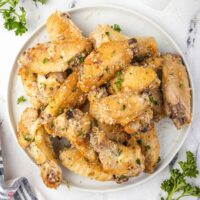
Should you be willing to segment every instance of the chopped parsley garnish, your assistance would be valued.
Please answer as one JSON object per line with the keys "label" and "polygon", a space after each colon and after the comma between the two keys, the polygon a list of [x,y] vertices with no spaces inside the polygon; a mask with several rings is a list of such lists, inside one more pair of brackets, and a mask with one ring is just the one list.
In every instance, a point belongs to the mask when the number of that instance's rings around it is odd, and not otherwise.
{"label": "chopped parsley garnish", "polygon": [[122,152],[122,149],[117,149],[117,156],[120,156]]}
{"label": "chopped parsley garnish", "polygon": [[123,82],[123,79],[121,78],[122,72],[120,71],[118,71],[116,77],[116,79],[115,84],[118,90],[119,91],[120,91],[122,82]]}
{"label": "chopped parsley garnish", "polygon": [[110,32],[105,32],[105,33],[108,37],[110,34]]}
{"label": "chopped parsley garnish", "polygon": [[181,83],[177,86],[182,89],[184,86],[184,85],[185,84]]}
{"label": "chopped parsley garnish", "polygon": [[53,119],[50,123],[50,127],[53,128],[54,126],[54,124]]}
{"label": "chopped parsley garnish", "polygon": [[137,142],[139,145],[142,145],[142,139],[138,139]]}
{"label": "chopped parsley garnish", "polygon": [[23,96],[19,97],[17,100],[17,104],[19,104],[26,101],[25,97]]}
{"label": "chopped parsley garnish", "polygon": [[150,145],[146,145],[145,147],[145,151],[147,151],[151,149]]}
{"label": "chopped parsley garnish", "polygon": [[23,136],[24,140],[26,140],[28,142],[33,142],[35,140],[33,136],[29,134]]}
{"label": "chopped parsley garnish", "polygon": [[165,191],[167,194],[166,198],[163,197],[160,199],[165,200],[170,200],[174,199],[179,200],[183,198],[186,197],[192,196],[196,197],[200,197],[200,187],[198,187],[194,185],[187,182],[188,178],[196,178],[199,174],[199,170],[198,172],[196,161],[194,156],[192,152],[188,151],[186,153],[187,159],[185,162],[181,161],[177,162],[179,163],[179,168],[173,169],[170,172],[171,175],[169,179],[164,180],[162,184],[161,185],[161,189]]}
{"label": "chopped parsley garnish", "polygon": [[84,60],[83,56],[79,55],[81,56],[78,57],[80,62],[81,64]]}
{"label": "chopped parsley garnish", "polygon": [[48,88],[51,90],[53,90],[53,87]]}
{"label": "chopped parsley garnish", "polygon": [[48,58],[44,58],[42,62],[44,64],[48,63],[49,59]]}
{"label": "chopped parsley garnish", "polygon": [[63,57],[64,56],[60,55],[60,58],[63,59]]}
{"label": "chopped parsley garnish", "polygon": [[122,110],[125,110],[126,109],[126,105],[123,105],[122,108]]}
{"label": "chopped parsley garnish", "polygon": [[63,108],[59,108],[58,111],[58,115],[61,115],[64,111],[64,109]]}
{"label": "chopped parsley garnish", "polygon": [[120,26],[117,24],[115,24],[111,26],[112,29],[118,32],[122,31],[121,30]]}
{"label": "chopped parsley garnish", "polygon": [[141,163],[140,159],[136,159],[136,162],[139,166]]}
{"label": "chopped parsley garnish", "polygon": [[149,96],[149,98],[150,102],[154,105],[158,105],[158,103],[157,99],[153,96]]}
{"label": "chopped parsley garnish", "polygon": [[48,1],[46,0],[32,0],[37,3],[37,2],[41,2],[39,3],[44,4]]}

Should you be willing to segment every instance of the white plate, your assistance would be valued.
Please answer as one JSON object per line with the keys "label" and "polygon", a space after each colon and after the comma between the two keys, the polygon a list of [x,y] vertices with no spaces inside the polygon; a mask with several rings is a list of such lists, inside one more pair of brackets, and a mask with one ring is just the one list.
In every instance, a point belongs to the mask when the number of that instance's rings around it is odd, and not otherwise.
{"label": "white plate", "polygon": [[[68,11],[71,16],[73,21],[78,25],[85,35],[86,35],[94,29],[97,24],[119,24],[124,34],[135,36],[154,36],[156,39],[161,53],[168,52],[181,54],[184,57],[182,53],[176,44],[168,34],[163,29],[145,17],[133,11],[114,6],[97,5],[99,6],[90,6],[72,9]],[[170,120],[162,120],[158,125],[158,134],[161,145],[161,161],[153,174],[149,175],[144,173],[135,178],[131,178],[128,182],[121,184],[117,184],[113,182],[97,182],[75,174],[65,169],[62,175],[70,182],[71,186],[80,190],[89,191],[102,192],[118,190],[132,187],[145,182],[153,177],[165,168],[179,150],[185,140],[189,130],[189,126],[179,131],[178,132]],[[10,74],[7,97],[8,113],[11,127],[16,139],[16,126],[19,119],[20,115],[25,108],[30,105],[28,102],[17,105],[17,98],[21,96],[26,96],[20,79],[17,74],[18,69],[17,60],[19,55],[25,50],[38,42],[47,41],[47,36],[45,28],[45,25],[41,25],[32,35],[23,46],[17,56]],[[186,64],[185,58],[184,60]],[[194,110],[194,103],[193,108]]]}

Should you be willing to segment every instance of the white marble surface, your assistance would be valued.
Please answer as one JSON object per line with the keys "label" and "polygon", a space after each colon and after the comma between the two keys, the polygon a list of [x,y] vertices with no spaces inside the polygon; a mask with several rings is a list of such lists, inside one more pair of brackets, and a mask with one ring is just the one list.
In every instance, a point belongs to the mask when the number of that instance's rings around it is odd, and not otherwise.
{"label": "white marble surface", "polygon": [[[143,200],[156,200],[160,199],[161,194],[160,184],[169,174],[169,169],[173,164],[173,163],[157,176],[146,183],[132,189],[110,193],[92,193],[80,192],[73,189],[68,190],[66,187],[62,186],[57,190],[51,190],[46,188],[43,184],[40,178],[38,169],[18,146],[8,125],[8,122],[6,110],[6,102],[5,98],[8,76],[14,59],[18,50],[38,25],[44,22],[48,15],[56,9],[62,10],[66,10],[71,7],[76,7],[89,4],[104,3],[115,4],[129,8],[140,12],[152,19],[163,27],[175,40],[179,45],[185,54],[190,65],[190,69],[193,78],[196,96],[195,95],[196,106],[191,129],[188,138],[178,154],[178,159],[184,158],[186,149],[194,152],[197,156],[198,163],[200,168],[200,110],[200,55],[200,0],[171,0],[167,6],[161,10],[155,9],[141,3],[146,0],[117,0],[64,0],[60,1],[52,0],[48,0],[47,4],[43,6],[39,4],[37,6],[30,0],[26,0],[21,3],[27,8],[28,14],[28,26],[29,30],[23,37],[16,37],[13,33],[9,32],[2,28],[2,22],[0,18],[0,67],[1,71],[0,76],[0,120],[1,124],[0,137],[2,143],[5,171],[5,178],[8,179],[20,176],[24,176],[28,178],[40,200],[62,200],[66,199],[77,200],[115,200],[128,199]],[[200,186],[200,178],[197,178],[196,183]],[[158,2],[161,0],[151,0],[151,4],[154,5],[152,2]],[[191,200],[196,198],[187,197],[186,200]],[[152,6],[158,8],[160,6]]]}

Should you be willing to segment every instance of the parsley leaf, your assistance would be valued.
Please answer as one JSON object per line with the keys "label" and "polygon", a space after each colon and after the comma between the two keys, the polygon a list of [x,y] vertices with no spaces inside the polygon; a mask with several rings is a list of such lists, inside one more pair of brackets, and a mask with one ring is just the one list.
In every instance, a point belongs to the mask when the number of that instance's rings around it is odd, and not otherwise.
{"label": "parsley leaf", "polygon": [[19,104],[26,101],[25,97],[23,96],[19,97],[17,100],[17,104]]}
{"label": "parsley leaf", "polygon": [[120,26],[117,24],[115,24],[111,26],[112,29],[118,32],[122,31],[121,30]]}
{"label": "parsley leaf", "polygon": [[174,194],[178,192],[181,194],[175,199],[178,200],[182,198],[182,197],[191,196],[200,197],[200,188],[196,186],[194,186],[186,182],[186,178],[188,177],[192,178],[196,178],[199,173],[194,156],[192,153],[193,152],[188,151],[187,153],[186,151],[187,158],[186,162],[181,161],[180,160],[179,165],[181,169],[172,169],[170,178],[166,180],[161,184],[161,188],[166,192],[167,192],[167,196],[166,199],[165,199],[162,197],[163,200],[170,200],[174,199]]}
{"label": "parsley leaf", "polygon": [[46,0],[33,0],[35,3],[40,2],[42,4],[44,4],[48,1]]}

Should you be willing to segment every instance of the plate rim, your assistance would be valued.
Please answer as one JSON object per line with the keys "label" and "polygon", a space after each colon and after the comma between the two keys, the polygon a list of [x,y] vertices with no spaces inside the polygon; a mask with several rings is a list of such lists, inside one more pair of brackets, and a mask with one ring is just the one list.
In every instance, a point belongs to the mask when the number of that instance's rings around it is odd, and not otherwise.
{"label": "plate rim", "polygon": [[[173,45],[181,56],[185,64],[185,67],[188,74],[190,84],[191,92],[191,115],[193,119],[195,107],[195,93],[193,81],[192,77],[187,60],[185,56],[180,48],[171,35],[163,28],[152,19],[150,19],[144,14],[134,10],[116,5],[106,4],[99,4],[91,5],[86,5],[68,9],[62,12],[69,12],[69,14],[75,12],[89,9],[102,8],[109,9],[113,9],[127,13],[134,15],[145,21],[146,21],[163,34]],[[73,185],[72,184],[72,189],[79,191],[88,192],[96,192],[101,193],[114,192],[132,188],[147,182],[156,176],[165,169],[183,145],[188,135],[193,121],[187,126],[187,129],[179,145],[175,149],[175,150],[168,155],[169,159],[156,171],[145,178],[136,183],[131,183],[128,185],[120,185],[122,186],[117,188],[101,189],[94,189],[88,188],[90,189],[83,188]],[[13,119],[11,115],[11,107],[10,109],[11,101],[9,91],[10,91],[11,85],[12,80],[11,79],[14,73],[15,63],[17,63],[17,59],[22,52],[23,52],[25,47],[41,29],[43,29],[45,25],[45,22],[35,29],[25,41],[22,45],[20,49],[18,50],[14,60],[12,64],[12,67],[9,73],[6,90],[6,111],[8,118],[8,123],[12,133],[14,136],[15,140],[19,146],[22,152],[25,153],[28,158],[36,165],[36,164],[33,160],[28,154],[19,144],[17,138],[17,133],[14,127],[13,123]]]}

